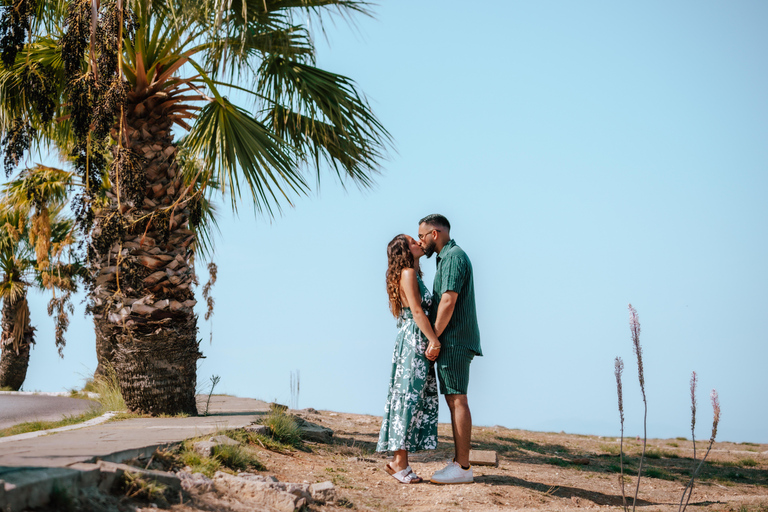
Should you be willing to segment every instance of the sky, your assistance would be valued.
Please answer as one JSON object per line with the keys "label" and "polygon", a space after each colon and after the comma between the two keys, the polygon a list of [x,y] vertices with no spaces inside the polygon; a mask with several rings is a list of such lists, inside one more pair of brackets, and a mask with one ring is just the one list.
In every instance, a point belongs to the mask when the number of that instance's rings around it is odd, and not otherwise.
{"label": "sky", "polygon": [[[699,374],[697,439],[709,439],[712,416],[708,393],[716,388],[723,409],[717,440],[768,443],[768,412],[758,397],[768,390],[766,311],[768,307],[768,73],[763,56],[768,45],[768,4],[762,1],[702,2],[494,1],[477,10],[465,2],[389,0],[374,8],[374,18],[356,17],[354,27],[339,18],[326,18],[325,38],[314,23],[320,67],[354,78],[395,143],[372,189],[345,188],[327,174],[317,190],[273,219],[255,218],[247,207],[234,216],[223,201],[214,259],[219,269],[212,322],[200,321],[199,391],[208,392],[213,374],[222,378],[214,391],[319,409],[381,415],[386,397],[396,325],[388,310],[384,281],[387,243],[400,232],[416,236],[420,217],[441,212],[452,222],[451,235],[472,259],[483,355],[473,361],[468,397],[475,425],[611,436],[620,434],[613,358],[624,358],[625,434],[643,436],[643,407],[628,321],[628,303],[636,307],[641,321],[649,438],[690,437],[690,372]],[[93,325],[80,302],[72,320],[63,359],[58,358],[43,294],[32,294],[32,321],[39,329],[24,390],[59,391],[79,388],[96,367]],[[435,260],[421,259],[427,285],[432,285]],[[291,375],[298,375],[299,394],[291,393]],[[197,263],[201,284],[208,278],[203,262]],[[439,419],[450,421],[443,401]]]}

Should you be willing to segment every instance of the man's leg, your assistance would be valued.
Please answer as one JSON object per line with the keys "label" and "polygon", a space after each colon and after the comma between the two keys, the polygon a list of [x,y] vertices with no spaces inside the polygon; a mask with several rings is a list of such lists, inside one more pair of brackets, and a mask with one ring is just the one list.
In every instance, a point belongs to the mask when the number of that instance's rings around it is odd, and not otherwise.
{"label": "man's leg", "polygon": [[455,461],[464,467],[469,467],[469,455],[471,444],[471,434],[472,426],[471,413],[469,408],[466,394],[453,394],[449,395],[445,395],[446,401],[450,410],[454,440],[455,450]]}

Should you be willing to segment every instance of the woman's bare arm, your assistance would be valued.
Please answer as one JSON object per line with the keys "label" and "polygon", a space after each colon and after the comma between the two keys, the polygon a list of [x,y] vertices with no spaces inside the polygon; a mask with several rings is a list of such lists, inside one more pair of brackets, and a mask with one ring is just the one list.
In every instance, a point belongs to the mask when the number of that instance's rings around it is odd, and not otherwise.
{"label": "woman's bare arm", "polygon": [[428,319],[421,306],[421,298],[416,273],[414,269],[407,268],[402,271],[400,282],[401,290],[407,301],[411,310],[414,320],[419,328],[429,340],[429,345],[426,352],[427,359],[435,360],[439,352],[440,343]]}

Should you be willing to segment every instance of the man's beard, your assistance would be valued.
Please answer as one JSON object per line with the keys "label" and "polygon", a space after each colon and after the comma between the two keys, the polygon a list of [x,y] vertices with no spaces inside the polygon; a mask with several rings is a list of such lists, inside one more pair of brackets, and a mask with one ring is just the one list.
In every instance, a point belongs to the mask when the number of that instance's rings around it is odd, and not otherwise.
{"label": "man's beard", "polygon": [[424,252],[426,257],[429,258],[435,253],[436,247],[436,242],[433,240],[429,240],[423,247]]}

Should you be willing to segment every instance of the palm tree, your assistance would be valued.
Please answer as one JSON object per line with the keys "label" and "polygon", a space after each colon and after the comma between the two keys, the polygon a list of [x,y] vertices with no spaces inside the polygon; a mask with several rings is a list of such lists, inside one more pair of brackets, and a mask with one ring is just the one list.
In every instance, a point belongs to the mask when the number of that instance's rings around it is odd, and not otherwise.
{"label": "palm tree", "polygon": [[[114,365],[126,403],[131,410],[154,414],[195,413],[196,362],[201,355],[198,345],[194,292],[194,256],[199,250],[204,204],[215,184],[237,208],[245,192],[256,213],[270,215],[310,188],[305,175],[310,169],[319,179],[322,169],[330,168],[341,182],[369,186],[390,138],[350,79],[315,67],[312,34],[296,20],[312,17],[322,27],[323,14],[369,14],[364,3],[348,0],[102,0],[76,0],[69,3],[65,21],[60,1],[9,20],[18,38],[0,39],[5,71],[0,74],[0,95],[6,164],[13,165],[36,140],[55,145],[69,157],[86,190],[75,201],[78,220],[88,239],[88,263],[91,279],[89,309],[95,321],[99,362]],[[250,100],[248,110],[232,102],[226,94]],[[30,84],[48,84],[30,91]],[[52,105],[39,98],[53,98]]]}
{"label": "palm tree", "polygon": [[55,341],[61,355],[65,343],[64,334],[68,325],[68,314],[72,309],[69,299],[76,290],[76,279],[82,272],[79,262],[68,260],[68,250],[74,242],[74,222],[62,214],[66,195],[65,190],[72,182],[72,173],[42,166],[20,172],[18,177],[4,186],[0,209],[0,298],[3,302],[0,343],[2,354],[0,358],[0,386],[18,390],[25,381],[35,329],[30,322],[30,312],[26,298],[29,286],[50,290],[55,294],[49,304],[49,315],[55,314],[56,333]]}
{"label": "palm tree", "polygon": [[29,284],[24,278],[33,265],[29,246],[23,242],[27,233],[26,218],[17,210],[0,212],[0,270],[2,277],[0,284],[0,297],[3,301],[0,342],[0,387],[16,391],[20,389],[26,377],[30,354],[31,345],[35,343],[34,336],[35,328],[30,325],[30,314],[26,296]]}

